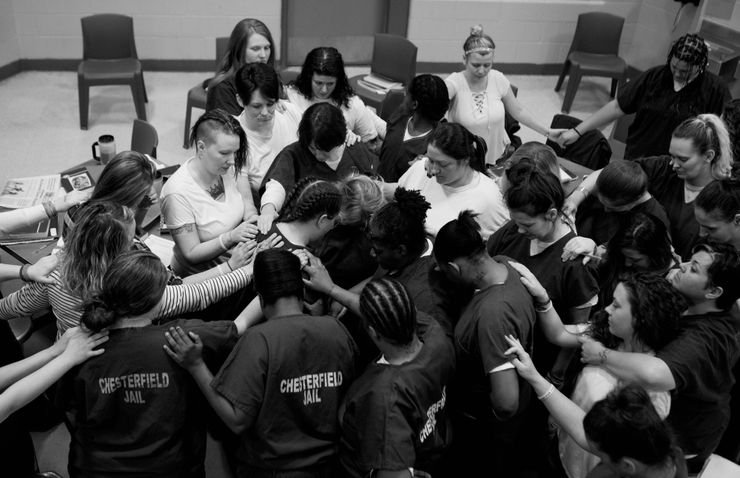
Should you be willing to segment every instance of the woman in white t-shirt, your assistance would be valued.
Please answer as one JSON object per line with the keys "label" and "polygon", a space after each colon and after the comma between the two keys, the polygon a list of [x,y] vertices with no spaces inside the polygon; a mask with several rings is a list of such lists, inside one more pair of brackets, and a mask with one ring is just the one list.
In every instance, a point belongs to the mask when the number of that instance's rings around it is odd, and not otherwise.
{"label": "woman in white t-shirt", "polygon": [[354,144],[358,139],[363,142],[375,141],[385,137],[386,123],[366,107],[363,101],[356,95],[351,87],[344,68],[343,58],[337,49],[332,47],[319,47],[310,51],[306,57],[300,73],[296,80],[287,86],[286,91],[289,101],[297,106],[304,112],[312,105],[321,102],[328,102],[340,108],[345,118],[348,130],[347,141],[348,145]]}
{"label": "woman in white t-shirt", "polygon": [[175,243],[171,267],[178,275],[185,276],[200,272],[215,266],[227,259],[224,253],[239,243],[254,238],[257,229],[254,223],[258,216],[249,189],[238,190],[236,180],[246,161],[247,140],[244,132],[236,119],[219,109],[206,112],[196,121],[191,134],[191,144],[195,146],[195,156],[186,161],[164,185],[161,195],[162,212],[165,225],[169,228]]}
{"label": "woman in white t-shirt", "polygon": [[296,105],[286,102],[281,103],[281,108],[277,109],[281,85],[277,74],[271,66],[261,63],[252,63],[242,67],[235,76],[235,84],[243,111],[237,118],[248,139],[248,151],[246,164],[240,175],[239,180],[247,179],[256,205],[259,197],[258,193],[265,175],[278,153],[286,146],[298,141],[297,130],[303,113]]}
{"label": "woman in white t-shirt", "polygon": [[448,121],[461,123],[473,133],[485,139],[487,147],[486,163],[491,166],[501,157],[510,140],[505,130],[505,112],[509,113],[513,118],[531,129],[548,137],[551,129],[539,123],[528,111],[523,108],[512,91],[509,81],[501,72],[492,69],[495,45],[491,37],[483,33],[482,26],[476,25],[471,29],[471,33],[464,43],[463,62],[466,70],[450,74],[445,81],[447,85],[451,102],[448,114]]}
{"label": "woman in white t-shirt", "polygon": [[486,146],[483,139],[469,132],[464,126],[454,123],[440,123],[429,136],[426,158],[413,164],[399,180],[398,186],[411,190],[419,190],[431,206],[427,214],[425,226],[428,234],[434,237],[442,226],[456,218],[462,210],[471,210],[477,214],[476,219],[481,227],[481,234],[485,240],[509,220],[509,214],[498,186],[495,181],[485,174],[486,168],[485,162]]}

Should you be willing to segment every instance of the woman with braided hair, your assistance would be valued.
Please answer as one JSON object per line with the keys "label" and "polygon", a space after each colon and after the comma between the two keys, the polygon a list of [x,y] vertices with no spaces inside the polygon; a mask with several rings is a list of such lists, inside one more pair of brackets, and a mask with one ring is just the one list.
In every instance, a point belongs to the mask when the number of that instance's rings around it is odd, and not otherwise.
{"label": "woman with braided hair", "polygon": [[342,431],[339,454],[342,476],[355,477],[375,476],[382,477],[408,477],[410,469],[423,471],[437,476],[438,463],[450,441],[450,430],[447,417],[447,388],[454,376],[455,362],[455,349],[438,325],[428,327],[422,338],[417,335],[417,314],[411,296],[401,283],[391,278],[372,279],[363,289],[359,298],[364,327],[381,353],[349,389],[339,412],[339,418]]}
{"label": "woman with braided hair", "polygon": [[426,158],[413,164],[399,180],[398,186],[408,189],[419,190],[431,206],[427,214],[425,226],[428,235],[435,236],[441,227],[451,220],[455,219],[462,210],[468,209],[478,214],[476,219],[481,226],[482,236],[486,239],[509,219],[508,211],[505,206],[498,186],[495,181],[486,175],[486,145],[483,139],[469,132],[464,126],[454,123],[440,123],[429,136],[427,141]]}
{"label": "woman with braided hair", "polygon": [[313,177],[306,177],[295,184],[286,199],[286,203],[277,220],[266,234],[258,234],[257,240],[271,236],[273,233],[282,238],[284,245],[280,248],[291,251],[308,248],[323,238],[326,233],[334,227],[342,205],[342,196],[339,190],[333,183]]}
{"label": "woman with braided hair", "polygon": [[399,281],[406,287],[418,309],[434,318],[443,328],[448,335],[452,336],[453,329],[465,300],[469,294],[456,294],[456,286],[450,283],[438,269],[431,255],[432,249],[431,241],[426,237],[424,224],[430,205],[418,191],[398,188],[394,195],[394,199],[379,210],[370,221],[369,234],[372,247],[371,251],[378,261],[382,273]]}
{"label": "woman with braided hair", "polygon": [[708,62],[708,48],[703,38],[696,34],[686,34],[674,42],[668,54],[666,63],[647,70],[637,78],[620,87],[618,96],[574,128],[564,131],[552,140],[568,145],[574,142],[586,132],[606,125],[627,114],[635,114],[634,122],[629,127],[626,141],[625,160],[664,154],[668,151],[674,129],[684,120],[705,113],[720,115],[724,106],[730,99],[729,89],[717,76],[706,70]]}
{"label": "woman with braided hair", "polygon": [[388,182],[397,182],[417,157],[425,153],[427,138],[444,116],[449,106],[449,98],[447,88],[443,80],[438,76],[430,74],[423,74],[415,77],[408,86],[407,93],[401,106],[389,119],[386,135],[380,150],[380,161],[377,172]]}

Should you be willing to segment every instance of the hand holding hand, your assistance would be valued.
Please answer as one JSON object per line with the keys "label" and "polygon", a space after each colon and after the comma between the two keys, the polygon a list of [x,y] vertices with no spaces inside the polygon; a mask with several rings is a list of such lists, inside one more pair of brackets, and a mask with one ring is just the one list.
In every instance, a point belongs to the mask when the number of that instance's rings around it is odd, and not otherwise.
{"label": "hand holding hand", "polygon": [[549,128],[546,135],[547,139],[556,143],[560,146],[563,147],[561,138],[563,133],[567,132],[567,129],[559,128]]}
{"label": "hand holding hand", "polygon": [[108,341],[108,331],[106,330],[94,334],[83,330],[79,327],[75,327],[66,331],[59,342],[66,343],[62,356],[69,360],[71,364],[76,365],[81,363],[90,358],[104,353],[105,349],[97,349],[98,346]]}
{"label": "hand holding hand", "polygon": [[510,357],[510,361],[514,366],[521,377],[531,383],[541,377],[534,365],[529,354],[524,349],[520,341],[509,334],[504,337],[511,347],[504,352],[504,354]]}
{"label": "hand holding hand", "polygon": [[361,140],[361,137],[350,130],[348,129],[346,134],[345,141],[345,145],[349,147],[353,145]]}
{"label": "hand holding hand", "polygon": [[594,253],[596,250],[596,244],[592,239],[584,237],[578,236],[569,240],[564,247],[561,256],[561,260],[564,262],[577,259],[579,256],[583,256],[583,265],[587,264],[592,259],[596,258]]}
{"label": "hand holding hand", "polygon": [[65,212],[73,206],[79,206],[89,199],[93,191],[92,187],[82,191],[74,190],[64,195],[57,198],[53,201],[54,206],[57,212]]}
{"label": "hand holding hand", "polygon": [[303,279],[304,284],[314,290],[325,295],[329,295],[335,286],[327,270],[318,258],[307,252],[309,263],[302,269],[309,275],[308,279]]}
{"label": "hand holding hand", "polygon": [[599,365],[603,363],[603,358],[608,349],[601,343],[586,335],[578,336],[578,339],[581,344],[581,362],[592,365]]}
{"label": "hand holding hand", "polygon": [[202,351],[203,345],[198,335],[191,331],[186,334],[182,328],[178,327],[171,327],[168,332],[164,332],[167,343],[163,347],[167,354],[176,362],[181,366],[189,371],[203,364]]}
{"label": "hand holding hand", "polygon": [[531,271],[525,266],[519,263],[513,261],[509,261],[509,264],[521,275],[520,279],[523,284],[535,301],[539,303],[546,303],[549,299],[548,293]]}
{"label": "hand holding hand", "polygon": [[58,257],[55,255],[50,255],[41,258],[36,263],[29,266],[25,272],[31,281],[40,283],[53,284],[57,281],[49,276],[57,268],[59,261]]}

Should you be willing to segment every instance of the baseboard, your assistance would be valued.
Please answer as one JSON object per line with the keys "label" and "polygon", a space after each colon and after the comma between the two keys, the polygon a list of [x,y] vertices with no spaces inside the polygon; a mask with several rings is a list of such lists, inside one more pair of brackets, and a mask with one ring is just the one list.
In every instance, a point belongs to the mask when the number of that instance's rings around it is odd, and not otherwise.
{"label": "baseboard", "polygon": [[[77,71],[80,59],[21,59],[0,67],[0,81],[23,71]],[[145,59],[141,61],[145,71],[199,72],[207,72],[214,71],[215,67],[213,60],[167,60]],[[559,63],[536,64],[532,63],[496,63],[495,68],[505,74],[514,75],[559,75],[563,65]],[[461,64],[457,62],[417,62],[416,71],[420,73],[450,73],[461,70]],[[628,77],[635,78],[641,71],[629,66]]]}
{"label": "baseboard", "polygon": [[[215,64],[213,60],[154,60],[144,59],[142,62],[144,71],[198,72],[209,72],[215,70]],[[19,60],[20,66],[20,71],[76,71],[80,63],[80,59],[24,59]]]}
{"label": "baseboard", "polygon": [[[527,63],[494,63],[494,68],[502,73],[512,75],[555,75],[559,74],[562,68],[562,64],[554,63],[541,64]],[[416,73],[450,73],[459,71],[463,68],[461,62],[417,62]]]}
{"label": "baseboard", "polygon": [[0,81],[7,79],[22,71],[21,60],[17,60],[12,62],[5,65],[0,66]]}

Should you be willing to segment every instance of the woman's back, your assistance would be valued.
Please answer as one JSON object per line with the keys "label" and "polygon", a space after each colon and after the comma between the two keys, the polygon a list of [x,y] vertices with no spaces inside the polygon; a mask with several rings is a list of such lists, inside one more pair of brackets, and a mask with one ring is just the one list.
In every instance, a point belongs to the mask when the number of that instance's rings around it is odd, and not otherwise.
{"label": "woman's back", "polygon": [[68,468],[73,476],[104,476],[116,474],[165,477],[204,476],[203,462],[205,451],[205,414],[199,413],[198,408],[204,405],[201,395],[188,373],[169,358],[162,347],[165,343],[165,331],[174,325],[197,332],[203,342],[205,362],[216,371],[235,344],[237,336],[236,328],[232,322],[213,322],[206,324],[196,320],[179,320],[167,325],[111,329],[105,353],[71,371],[61,380],[56,402],[65,410],[72,437]]}

